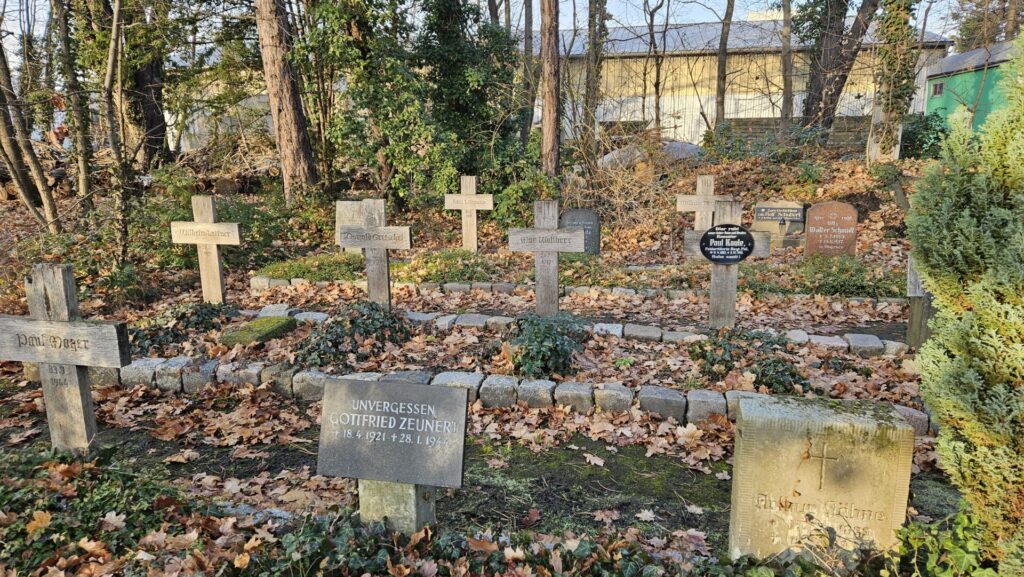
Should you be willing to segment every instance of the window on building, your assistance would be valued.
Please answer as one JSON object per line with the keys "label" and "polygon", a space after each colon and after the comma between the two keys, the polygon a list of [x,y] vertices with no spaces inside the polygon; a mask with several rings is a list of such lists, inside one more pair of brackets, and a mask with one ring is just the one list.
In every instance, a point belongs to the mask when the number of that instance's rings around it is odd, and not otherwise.
{"label": "window on building", "polygon": [[944,82],[939,82],[932,85],[932,91],[931,96],[935,97],[943,95],[944,91]]}

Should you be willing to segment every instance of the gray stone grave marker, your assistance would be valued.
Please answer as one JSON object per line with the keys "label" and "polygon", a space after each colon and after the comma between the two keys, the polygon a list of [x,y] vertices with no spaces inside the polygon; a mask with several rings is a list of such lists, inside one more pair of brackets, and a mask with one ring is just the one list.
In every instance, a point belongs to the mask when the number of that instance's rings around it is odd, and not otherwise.
{"label": "gray stone grave marker", "polygon": [[730,553],[734,559],[747,554],[762,558],[791,549],[800,550],[826,531],[835,530],[839,547],[849,550],[868,542],[883,550],[896,544],[895,530],[901,526],[906,514],[914,441],[914,430],[889,404],[859,401],[834,401],[788,397],[769,396],[740,399],[734,462],[730,526]]}
{"label": "gray stone grave marker", "polygon": [[426,524],[434,522],[436,487],[462,487],[463,465],[468,390],[463,388],[363,381],[343,378],[329,378],[325,384],[317,469],[319,474],[358,478],[360,518],[366,522],[388,520],[392,529],[408,533],[418,531]]}
{"label": "gray stone grave marker", "polygon": [[600,218],[595,210],[583,208],[566,210],[561,216],[559,222],[559,228],[566,229],[582,229],[584,232],[584,253],[591,255],[600,255],[601,228],[600,223]]}
{"label": "gray stone grave marker", "polygon": [[854,206],[847,203],[835,201],[830,201],[811,205],[806,214],[806,240],[805,257],[818,254],[827,256],[856,255],[857,221],[857,212]]}
{"label": "gray stone grave marker", "polygon": [[754,208],[754,219],[751,227],[751,231],[766,232],[771,235],[771,247],[778,247],[790,245],[799,246],[799,241],[791,236],[803,233],[804,229],[804,207],[802,203],[791,201],[780,200],[757,203]]}
{"label": "gray stone grave marker", "polygon": [[535,229],[509,229],[509,250],[513,252],[532,252],[535,256],[535,282],[536,314],[543,316],[552,315],[558,313],[558,253],[563,252],[583,252],[585,247],[584,231],[580,229],[558,229],[558,201],[536,201],[534,205],[535,213]]}
{"label": "gray stone grave marker", "polygon": [[477,176],[461,176],[460,181],[460,194],[454,195],[445,195],[445,209],[462,211],[462,226],[463,248],[473,252],[478,251],[478,232],[477,211],[486,210],[493,210],[493,195],[477,195]]}
{"label": "gray stone grave marker", "polygon": [[717,202],[736,200],[730,195],[714,195],[714,177],[710,175],[698,175],[696,183],[696,193],[692,195],[676,195],[676,212],[694,212],[694,230],[701,232],[720,222],[715,218],[715,207]]}
{"label": "gray stone grave marker", "polygon": [[[340,226],[360,226],[363,224],[362,203],[358,201],[336,201],[336,219],[335,244],[340,245]],[[362,249],[354,247],[344,247],[343,252],[355,254],[362,254]]]}
{"label": "gray stone grave marker", "polygon": [[38,364],[51,440],[53,448],[80,453],[87,453],[97,432],[87,367],[120,368],[130,363],[126,325],[114,322],[84,322],[80,320],[76,283],[71,266],[42,264],[34,266],[31,277],[26,282],[30,318],[0,315],[0,359]]}
{"label": "gray stone grave marker", "polygon": [[411,248],[411,236],[409,227],[385,226],[386,218],[385,211],[386,203],[384,199],[363,199],[362,204],[363,226],[338,225],[337,242],[343,248],[351,247],[365,249],[365,264],[367,279],[367,289],[370,300],[389,310],[391,306],[390,279],[388,250],[407,249]]}
{"label": "gray stone grave marker", "polygon": [[218,245],[240,245],[241,241],[238,223],[216,223],[216,209],[212,196],[196,195],[191,198],[194,217],[194,222],[171,222],[172,242],[178,244],[197,244],[201,284],[204,302],[211,303],[224,303],[226,298],[223,276],[223,268]]}

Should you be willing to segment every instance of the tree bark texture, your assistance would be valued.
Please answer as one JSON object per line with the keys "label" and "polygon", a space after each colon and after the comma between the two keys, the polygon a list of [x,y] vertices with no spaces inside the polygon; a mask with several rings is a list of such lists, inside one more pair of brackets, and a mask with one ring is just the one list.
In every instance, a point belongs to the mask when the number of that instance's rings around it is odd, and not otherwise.
{"label": "tree bark texture", "polygon": [[784,131],[788,130],[792,121],[793,109],[793,69],[792,38],[792,17],[791,0],[781,0],[783,16],[783,25],[781,33],[781,69],[783,89],[781,108],[781,126]]}
{"label": "tree bark texture", "polygon": [[726,112],[725,107],[727,85],[728,63],[728,43],[735,4],[735,0],[727,0],[726,7],[722,22],[717,56],[716,87],[716,102],[715,123],[717,127],[725,121]]}
{"label": "tree bark texture", "polygon": [[77,194],[84,209],[92,207],[90,180],[90,169],[92,154],[91,142],[89,130],[89,113],[82,88],[79,82],[76,61],[76,50],[71,37],[70,28],[70,11],[63,0],[52,0],[53,13],[57,24],[62,72],[64,77],[64,87],[70,107],[70,114],[68,120],[71,125],[77,169]]}
{"label": "tree bark texture", "polygon": [[115,257],[118,264],[123,264],[127,258],[128,214],[128,191],[130,172],[124,153],[117,108],[115,104],[114,85],[118,67],[121,38],[121,0],[115,0],[112,10],[110,38],[108,48],[106,66],[102,89],[102,96],[107,125],[108,141],[114,162],[112,185],[116,225],[115,240],[116,253]]}
{"label": "tree bark texture", "polygon": [[272,119],[274,126],[283,179],[285,199],[290,204],[304,188],[314,186],[318,180],[308,133],[307,122],[302,106],[297,80],[288,58],[291,45],[291,35],[284,0],[255,0],[257,27],[264,73]]}
{"label": "tree bark texture", "polygon": [[603,55],[604,45],[607,34],[607,0],[589,0],[588,19],[588,44],[587,48],[583,110],[583,122],[581,144],[581,150],[584,164],[592,178],[599,152],[597,121],[597,110],[600,104]]}
{"label": "tree bark texture", "polygon": [[821,46],[818,54],[812,54],[807,91],[803,108],[803,116],[808,119],[810,124],[814,124],[819,114],[822,102],[824,86],[828,76],[834,73],[842,41],[845,31],[845,19],[849,6],[849,0],[826,0],[826,14],[822,32]]}
{"label": "tree bark texture", "polygon": [[532,130],[537,88],[537,78],[534,55],[533,18],[533,0],[523,0],[524,20],[523,76],[523,92],[525,101],[523,122],[521,128],[520,138],[523,149],[527,147]]}
{"label": "tree bark texture", "polygon": [[560,84],[559,23],[559,0],[541,0],[541,49],[543,100],[541,157],[543,171],[548,177],[557,178],[559,174],[559,157],[561,121],[559,92]]}

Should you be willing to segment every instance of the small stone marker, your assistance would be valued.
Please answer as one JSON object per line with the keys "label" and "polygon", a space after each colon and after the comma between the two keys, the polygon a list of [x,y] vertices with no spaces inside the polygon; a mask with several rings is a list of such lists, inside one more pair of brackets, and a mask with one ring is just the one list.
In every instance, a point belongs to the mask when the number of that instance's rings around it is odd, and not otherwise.
{"label": "small stone marker", "polygon": [[[336,201],[336,219],[335,244],[340,244],[340,226],[361,226],[363,223],[362,205],[361,201]],[[344,247],[343,252],[355,254],[362,254],[362,249],[354,247]]]}
{"label": "small stone marker", "polygon": [[462,487],[463,466],[468,390],[463,388],[363,381],[333,377],[325,382],[317,470],[319,474],[358,478],[360,518],[365,522],[379,521],[387,518],[394,530],[411,533],[434,521],[435,487]]}
{"label": "small stone marker", "polygon": [[584,232],[584,253],[591,255],[596,255],[600,254],[600,245],[601,235],[600,218],[595,210],[583,208],[569,209],[561,215],[559,222],[559,228],[566,229],[582,229]]}
{"label": "small stone marker", "polygon": [[844,255],[856,256],[857,212],[854,206],[847,203],[835,201],[829,201],[813,205],[808,209],[806,217],[806,241],[805,256],[817,255],[838,256]]}
{"label": "small stone marker", "polygon": [[693,243],[693,238],[689,235],[687,252],[699,250],[700,254],[711,261],[710,307],[709,326],[715,329],[733,327],[736,320],[736,300],[739,262],[754,254],[758,244],[752,234],[741,226],[742,203],[733,201],[721,201],[716,204],[715,211],[719,224],[706,231],[701,236],[698,243]]}
{"label": "small stone marker", "polygon": [[584,231],[580,229],[558,229],[558,201],[536,201],[534,205],[535,215],[535,229],[509,229],[509,250],[515,252],[533,252],[535,256],[535,283],[536,313],[542,316],[555,315],[558,311],[558,253],[563,252],[584,252]]}
{"label": "small stone marker", "polygon": [[736,200],[731,195],[714,195],[714,177],[710,175],[698,175],[696,183],[696,195],[676,195],[676,212],[694,212],[694,230],[701,232],[721,221],[715,218],[715,210],[716,202]]}
{"label": "small stone marker", "polygon": [[762,558],[804,545],[829,529],[839,534],[836,543],[846,550],[868,542],[883,550],[896,544],[895,530],[902,525],[906,514],[914,441],[914,430],[889,404],[770,396],[740,399],[734,460],[729,549],[733,559],[747,554]]}
{"label": "small stone marker", "polygon": [[460,194],[454,195],[444,195],[445,209],[450,210],[459,210],[462,214],[462,226],[463,248],[473,252],[478,252],[478,234],[477,211],[484,210],[488,211],[493,210],[493,195],[477,195],[477,176],[460,176]]}
{"label": "small stone marker", "polygon": [[122,368],[130,363],[125,323],[105,322],[84,322],[80,320],[76,285],[71,265],[40,265],[34,266],[31,278],[25,281],[31,318],[0,315],[0,360],[38,363],[52,446],[57,449],[81,453],[87,452],[96,434],[96,426],[87,367]]}
{"label": "small stone marker", "polygon": [[201,284],[204,302],[219,304],[225,302],[226,296],[223,277],[223,268],[218,245],[241,245],[239,227],[238,223],[217,223],[215,205],[212,197],[204,195],[197,195],[190,198],[195,222],[171,222],[172,244],[197,244]]}
{"label": "small stone marker", "polygon": [[754,219],[750,230],[771,233],[771,247],[794,246],[799,246],[799,240],[792,237],[804,232],[805,210],[802,203],[782,200],[757,203],[754,208]]}
{"label": "small stone marker", "polygon": [[389,259],[387,250],[392,249],[411,249],[411,236],[409,227],[385,226],[386,218],[385,211],[386,201],[382,199],[363,199],[362,204],[363,226],[339,225],[337,229],[337,242],[343,248],[353,247],[365,249],[365,264],[367,279],[367,288],[370,300],[390,311],[391,304]]}

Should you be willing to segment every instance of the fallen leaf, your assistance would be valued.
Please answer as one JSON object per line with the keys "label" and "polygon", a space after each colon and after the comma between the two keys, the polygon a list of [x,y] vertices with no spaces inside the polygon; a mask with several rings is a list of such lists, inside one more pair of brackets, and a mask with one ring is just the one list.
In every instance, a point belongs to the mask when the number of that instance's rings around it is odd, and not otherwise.
{"label": "fallen leaf", "polygon": [[593,465],[600,467],[603,467],[605,463],[605,460],[595,455],[588,453],[583,453],[584,457],[587,463]]}
{"label": "fallen leaf", "polygon": [[646,522],[651,522],[655,520],[656,516],[652,510],[648,509],[643,509],[634,516],[639,520]]}
{"label": "fallen leaf", "polygon": [[475,539],[471,537],[467,537],[467,541],[469,544],[472,551],[488,553],[488,554],[499,550],[498,544],[484,539]]}
{"label": "fallen leaf", "polygon": [[30,536],[31,536],[46,529],[51,523],[52,516],[49,512],[41,511],[34,511],[32,520],[26,525],[26,530]]}
{"label": "fallen leaf", "polygon": [[250,560],[250,556],[248,552],[244,552],[235,557],[233,563],[234,567],[240,569],[245,569],[249,564]]}
{"label": "fallen leaf", "polygon": [[109,511],[104,517],[100,519],[100,530],[105,531],[115,531],[125,527],[126,514],[118,514],[113,511]]}

